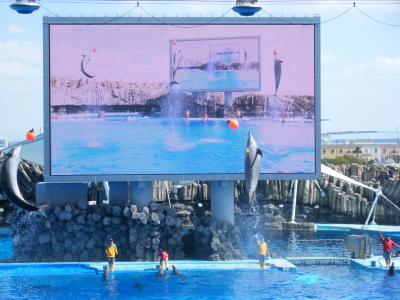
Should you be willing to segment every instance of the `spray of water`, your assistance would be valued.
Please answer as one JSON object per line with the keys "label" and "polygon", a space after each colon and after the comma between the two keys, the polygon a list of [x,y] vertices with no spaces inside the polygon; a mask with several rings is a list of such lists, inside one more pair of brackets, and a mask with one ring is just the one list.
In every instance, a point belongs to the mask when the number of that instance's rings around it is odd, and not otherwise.
{"label": "spray of water", "polygon": [[180,91],[179,86],[178,84],[172,84],[170,88],[170,91],[166,99],[165,103],[161,106],[162,113],[165,117],[170,118],[180,118],[185,115],[183,111],[184,109],[183,105],[184,101],[184,94]]}

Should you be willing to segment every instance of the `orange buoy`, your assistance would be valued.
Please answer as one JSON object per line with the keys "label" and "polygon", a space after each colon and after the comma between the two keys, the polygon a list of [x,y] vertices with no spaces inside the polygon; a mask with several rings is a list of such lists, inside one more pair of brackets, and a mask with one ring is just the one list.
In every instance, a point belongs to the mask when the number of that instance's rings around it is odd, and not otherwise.
{"label": "orange buoy", "polygon": [[32,141],[36,139],[36,134],[34,130],[35,129],[32,129],[26,133],[26,138],[28,141]]}
{"label": "orange buoy", "polygon": [[239,125],[239,123],[237,119],[231,119],[230,121],[229,119],[228,125],[230,129],[238,129]]}

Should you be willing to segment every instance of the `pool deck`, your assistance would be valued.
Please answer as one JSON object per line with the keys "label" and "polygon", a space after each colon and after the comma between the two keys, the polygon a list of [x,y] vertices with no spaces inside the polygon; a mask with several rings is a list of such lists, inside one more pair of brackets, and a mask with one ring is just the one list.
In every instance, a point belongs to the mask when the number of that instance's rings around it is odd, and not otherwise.
{"label": "pool deck", "polygon": [[[180,270],[256,270],[260,269],[259,264],[257,260],[246,260],[224,261],[206,261],[184,260],[176,261],[169,261],[169,266],[175,265]],[[115,262],[115,272],[138,271],[155,271],[156,269],[157,262]],[[267,268],[282,270],[295,270],[297,267],[287,260],[282,258],[274,258],[266,261]],[[86,263],[87,267],[101,271],[106,263],[104,262]]]}
{"label": "pool deck", "polygon": [[[362,268],[372,270],[387,270],[387,268],[383,256],[372,256],[372,257],[364,259],[352,259],[351,262],[351,266],[354,267]],[[400,257],[394,257],[396,258],[392,258],[392,262],[393,262],[396,269],[400,269]]]}
{"label": "pool deck", "polygon": [[[176,261],[169,261],[169,266],[175,265],[180,270],[192,271],[201,270],[260,270],[258,260],[246,260],[224,261],[212,261],[190,260],[178,260]],[[0,269],[9,269],[30,267],[39,268],[62,268],[75,267],[92,270],[97,273],[103,271],[103,266],[107,265],[107,262],[56,262],[52,263],[0,263]],[[142,272],[148,271],[155,272],[158,262],[116,262],[114,273],[127,272],[133,272],[135,271]],[[296,270],[296,266],[287,260],[282,258],[274,258],[270,260],[266,260],[266,270],[271,269],[275,269],[285,271],[289,271]]]}
{"label": "pool deck", "polygon": [[327,230],[344,231],[358,230],[366,232],[371,232],[396,233],[400,233],[400,226],[379,225],[375,225],[351,224],[321,224],[315,223],[314,226],[314,230],[317,231]]}

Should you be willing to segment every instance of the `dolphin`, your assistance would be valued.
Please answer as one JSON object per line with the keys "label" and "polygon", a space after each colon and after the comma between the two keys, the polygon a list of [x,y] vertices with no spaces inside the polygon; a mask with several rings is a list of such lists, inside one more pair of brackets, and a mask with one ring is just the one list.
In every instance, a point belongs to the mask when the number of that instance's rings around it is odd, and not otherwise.
{"label": "dolphin", "polygon": [[389,268],[388,274],[391,276],[394,276],[395,274],[395,267],[393,262]]}
{"label": "dolphin", "polygon": [[20,191],[18,184],[17,176],[19,164],[21,160],[20,157],[21,146],[18,146],[5,155],[6,156],[3,161],[0,173],[1,180],[3,189],[8,198],[18,206],[26,210],[31,211],[35,211],[39,209],[39,208],[25,200]]}
{"label": "dolphin", "polygon": [[245,151],[245,184],[249,199],[250,205],[253,201],[256,190],[260,171],[260,167],[261,157],[263,156],[262,152],[258,147],[257,143],[249,130],[246,150]]}
{"label": "dolphin", "polygon": [[110,200],[110,189],[108,181],[103,181],[103,185],[104,189],[107,202],[111,201]]}

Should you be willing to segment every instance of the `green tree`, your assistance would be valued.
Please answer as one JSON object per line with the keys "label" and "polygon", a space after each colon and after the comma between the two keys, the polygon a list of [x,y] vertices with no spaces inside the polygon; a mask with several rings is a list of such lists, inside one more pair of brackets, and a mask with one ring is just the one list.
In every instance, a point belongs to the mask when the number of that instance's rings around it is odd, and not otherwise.
{"label": "green tree", "polygon": [[356,155],[357,159],[361,153],[362,153],[361,148],[357,146],[357,148],[356,146],[352,153]]}

